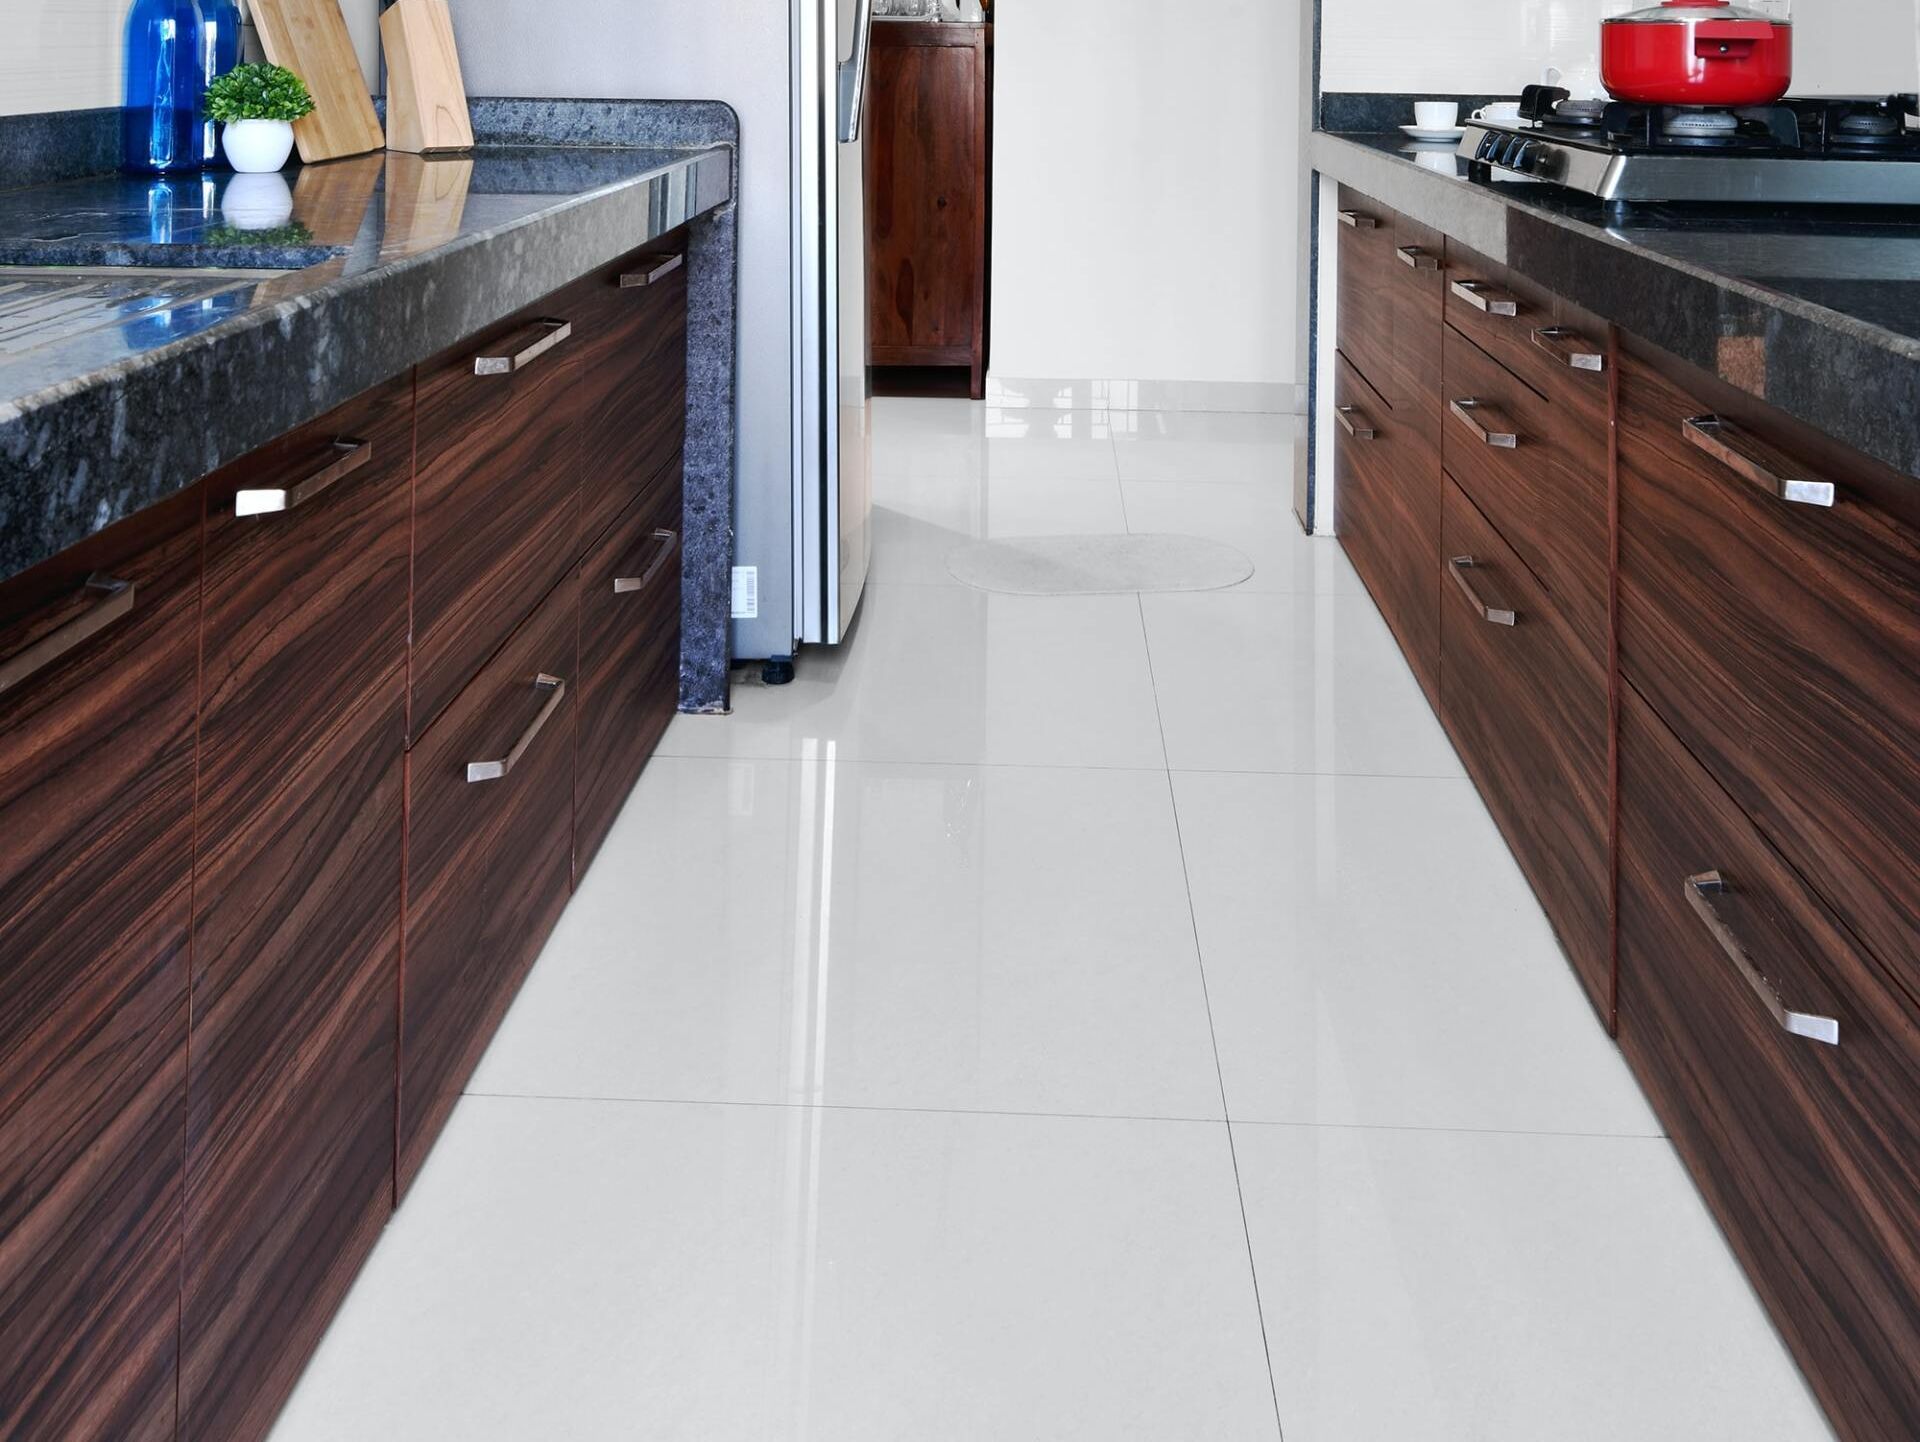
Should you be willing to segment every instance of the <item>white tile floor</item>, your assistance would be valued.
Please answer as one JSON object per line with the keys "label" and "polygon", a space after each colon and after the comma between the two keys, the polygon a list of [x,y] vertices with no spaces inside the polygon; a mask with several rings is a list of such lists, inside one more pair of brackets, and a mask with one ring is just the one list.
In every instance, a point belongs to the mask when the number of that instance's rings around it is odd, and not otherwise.
{"label": "white tile floor", "polygon": [[[1798,1442],[1830,1434],[1553,944],[1544,920],[1337,545],[1300,536],[1290,514],[1291,420],[992,409],[955,402],[883,402],[878,412],[877,560],[856,641],[780,690],[741,689],[735,717],[677,722],[273,1436],[276,1440],[786,1442],[1191,1439],[1195,1442]],[[946,550],[971,538],[1122,529],[1225,539],[1254,557],[1256,575],[1230,593],[1052,600],[978,595],[946,575]]]}

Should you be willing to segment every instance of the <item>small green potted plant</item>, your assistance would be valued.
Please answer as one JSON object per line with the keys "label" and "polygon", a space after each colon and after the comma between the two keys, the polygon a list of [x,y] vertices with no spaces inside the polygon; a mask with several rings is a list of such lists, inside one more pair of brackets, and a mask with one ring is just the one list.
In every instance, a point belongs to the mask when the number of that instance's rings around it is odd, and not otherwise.
{"label": "small green potted plant", "polygon": [[208,87],[205,100],[207,118],[223,124],[222,147],[230,165],[240,174],[276,172],[286,164],[294,143],[292,123],[311,113],[316,106],[303,80],[291,71],[273,64],[243,64],[216,78]]}

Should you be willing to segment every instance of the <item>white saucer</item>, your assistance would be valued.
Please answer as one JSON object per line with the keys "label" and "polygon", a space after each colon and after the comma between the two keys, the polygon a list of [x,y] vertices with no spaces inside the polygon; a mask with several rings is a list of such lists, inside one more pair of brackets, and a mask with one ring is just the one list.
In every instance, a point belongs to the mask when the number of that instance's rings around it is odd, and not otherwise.
{"label": "white saucer", "polygon": [[1416,140],[1432,142],[1445,141],[1457,141],[1464,136],[1464,128],[1460,126],[1444,127],[1424,127],[1416,125],[1402,125],[1398,128]]}

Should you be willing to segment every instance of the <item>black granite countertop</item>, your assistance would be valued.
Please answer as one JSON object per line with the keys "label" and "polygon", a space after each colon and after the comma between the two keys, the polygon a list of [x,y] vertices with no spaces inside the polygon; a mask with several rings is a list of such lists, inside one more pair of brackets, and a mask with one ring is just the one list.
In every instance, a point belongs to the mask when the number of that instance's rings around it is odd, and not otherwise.
{"label": "black granite countertop", "polygon": [[208,176],[168,182],[106,177],[0,191],[0,580],[26,569],[628,251],[732,199],[732,149],[655,150],[572,144],[486,147],[456,158],[384,153],[262,177]]}
{"label": "black granite countertop", "polygon": [[1506,264],[1621,327],[1910,475],[1920,474],[1920,213],[1903,209],[1663,205],[1613,209],[1590,197],[1537,183],[1473,178],[1451,148],[1410,144],[1403,135],[1316,133],[1311,140],[1314,168]]}

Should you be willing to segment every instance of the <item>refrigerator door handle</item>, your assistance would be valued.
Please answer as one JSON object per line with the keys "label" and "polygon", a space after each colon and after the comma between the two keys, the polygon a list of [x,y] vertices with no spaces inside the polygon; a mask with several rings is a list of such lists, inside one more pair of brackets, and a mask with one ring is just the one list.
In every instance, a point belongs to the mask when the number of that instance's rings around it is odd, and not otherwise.
{"label": "refrigerator door handle", "polygon": [[840,143],[850,144],[859,140],[861,135],[872,29],[872,0],[856,0],[851,54],[838,64],[838,138]]}

